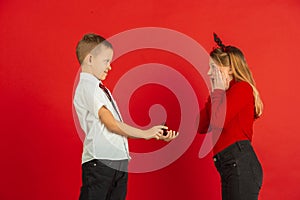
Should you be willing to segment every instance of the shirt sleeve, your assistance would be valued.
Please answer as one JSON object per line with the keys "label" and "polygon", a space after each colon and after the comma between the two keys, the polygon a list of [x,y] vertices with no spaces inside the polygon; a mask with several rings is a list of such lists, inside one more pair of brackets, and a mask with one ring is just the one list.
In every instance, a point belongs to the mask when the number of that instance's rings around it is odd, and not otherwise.
{"label": "shirt sleeve", "polygon": [[209,129],[210,119],[211,113],[210,115],[211,109],[211,101],[209,96],[208,99],[203,109],[201,109],[200,113],[200,117],[199,121],[198,130],[197,132],[203,134],[201,133],[206,133],[210,131]]}
{"label": "shirt sleeve", "polygon": [[92,113],[91,114],[96,118],[99,119],[98,113],[100,108],[103,106],[106,106],[107,108],[107,103],[106,101],[104,92],[98,87],[90,87],[90,89],[86,91],[85,99],[88,111]]}

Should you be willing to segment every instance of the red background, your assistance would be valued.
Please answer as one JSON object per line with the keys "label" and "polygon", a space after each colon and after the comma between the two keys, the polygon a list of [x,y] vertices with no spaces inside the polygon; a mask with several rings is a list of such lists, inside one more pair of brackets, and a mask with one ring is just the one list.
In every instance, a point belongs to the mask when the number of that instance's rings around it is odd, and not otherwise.
{"label": "red background", "polygon": [[[75,55],[75,45],[85,32],[95,32],[107,37],[129,29],[148,26],[169,28],[184,33],[198,42],[208,51],[213,47],[212,32],[218,32],[225,44],[230,44],[240,47],[244,52],[255,78],[265,104],[265,111],[263,117],[255,123],[255,132],[253,144],[264,168],[264,181],[260,196],[261,200],[300,199],[299,185],[300,175],[299,142],[300,138],[298,129],[300,109],[298,105],[300,101],[299,88],[299,52],[300,36],[299,26],[300,18],[300,2],[296,0],[234,1],[171,1],[157,0],[141,1],[135,0],[123,1],[30,1],[0,0],[0,63],[1,119],[1,164],[0,199],[44,199],[69,200],[78,198],[82,175],[80,170],[82,143],[77,134],[72,115],[72,92],[75,78],[79,67]],[[158,171],[142,174],[129,174],[128,200],[146,199],[206,199],[215,200],[220,199],[219,177],[212,163],[211,154],[202,159],[197,158],[203,137],[198,135],[191,146],[184,155],[171,165]],[[146,56],[128,55],[119,60],[128,69],[136,65],[151,62],[159,62],[177,68],[188,65],[179,59],[164,53],[157,55],[157,51],[148,51]],[[106,84],[112,89],[117,78],[112,72]],[[132,149],[139,151],[138,147],[147,142],[139,141],[130,143],[135,145]],[[143,98],[137,93],[135,98]],[[176,118],[170,122],[175,124]],[[115,74],[121,72],[115,69]],[[191,82],[196,81],[191,77]]]}

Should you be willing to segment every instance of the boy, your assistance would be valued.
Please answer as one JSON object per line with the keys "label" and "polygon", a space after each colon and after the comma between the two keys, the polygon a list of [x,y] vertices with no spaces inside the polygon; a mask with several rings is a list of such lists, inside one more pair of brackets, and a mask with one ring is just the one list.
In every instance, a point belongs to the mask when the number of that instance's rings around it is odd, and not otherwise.
{"label": "boy", "polygon": [[167,135],[163,137],[163,130],[168,128],[161,125],[153,127],[147,130],[141,130],[130,126],[122,122],[122,119],[116,104],[110,93],[101,82],[106,78],[111,67],[110,65],[113,55],[113,49],[111,44],[101,36],[94,34],[85,34],[77,45],[76,52],[78,60],[81,66],[80,78],[74,96],[74,105],[81,127],[85,133],[85,139],[83,144],[82,165],[82,184],[80,196],[80,200],[95,199],[100,200],[125,199],[127,188],[127,172],[128,160],[130,160],[127,137],[149,139],[155,138],[170,141],[179,135],[173,131],[169,130]]}

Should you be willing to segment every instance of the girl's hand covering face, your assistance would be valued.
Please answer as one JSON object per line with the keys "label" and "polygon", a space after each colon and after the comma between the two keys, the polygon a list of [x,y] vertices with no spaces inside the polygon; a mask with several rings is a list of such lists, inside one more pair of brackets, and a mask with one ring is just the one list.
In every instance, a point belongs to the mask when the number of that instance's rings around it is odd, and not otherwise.
{"label": "girl's hand covering face", "polygon": [[217,89],[226,90],[226,78],[224,74],[224,73],[221,72],[219,68],[217,68],[217,67],[213,69],[213,78],[210,80],[212,80],[212,84],[213,90]]}

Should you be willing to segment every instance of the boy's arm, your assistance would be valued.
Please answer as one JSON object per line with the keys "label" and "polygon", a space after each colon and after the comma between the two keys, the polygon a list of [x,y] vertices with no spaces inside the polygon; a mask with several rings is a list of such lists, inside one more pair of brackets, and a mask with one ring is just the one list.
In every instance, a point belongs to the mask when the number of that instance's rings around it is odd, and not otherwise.
{"label": "boy's arm", "polygon": [[109,131],[123,136],[136,138],[151,139],[153,138],[160,139],[163,133],[163,128],[168,128],[162,125],[156,126],[155,126],[147,130],[142,130],[128,125],[115,119],[110,111],[104,106],[103,106],[99,109],[98,114],[99,118]]}

